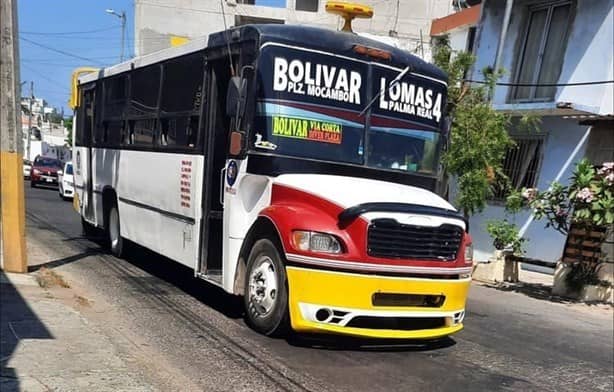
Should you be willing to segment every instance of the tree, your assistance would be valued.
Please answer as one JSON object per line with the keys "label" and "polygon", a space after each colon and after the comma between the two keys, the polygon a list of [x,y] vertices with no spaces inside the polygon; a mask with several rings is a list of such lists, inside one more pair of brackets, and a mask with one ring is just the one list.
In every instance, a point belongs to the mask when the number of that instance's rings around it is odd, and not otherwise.
{"label": "tree", "polygon": [[65,142],[68,146],[72,146],[73,144],[73,119],[74,118],[70,117],[64,119],[64,126],[66,127],[67,131],[67,136],[65,140]]}
{"label": "tree", "polygon": [[483,70],[484,84],[469,84],[463,80],[475,62],[474,56],[465,52],[452,53],[447,37],[437,39],[434,49],[434,63],[448,74],[448,99],[447,108],[451,123],[448,145],[442,160],[446,174],[457,177],[458,193],[455,204],[467,217],[484,209],[487,200],[493,193],[492,187],[495,180],[506,181],[502,166],[507,149],[514,144],[507,132],[510,121],[510,116],[497,111],[492,108],[490,100],[496,81],[501,76],[502,71],[495,72],[490,69]]}

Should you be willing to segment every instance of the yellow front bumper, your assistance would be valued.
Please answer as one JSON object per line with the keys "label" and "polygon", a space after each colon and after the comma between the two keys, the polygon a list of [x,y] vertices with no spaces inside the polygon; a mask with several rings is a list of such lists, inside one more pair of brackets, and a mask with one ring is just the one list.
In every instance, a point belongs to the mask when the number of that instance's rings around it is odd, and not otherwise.
{"label": "yellow front bumper", "polygon": [[[463,328],[462,321],[470,280],[430,279],[393,277],[327,271],[295,267],[286,267],[289,289],[289,308],[292,328],[298,332],[335,333],[362,337],[408,339],[425,339],[443,337],[459,331]],[[353,318],[361,316],[373,319],[396,317],[409,318],[445,318],[445,325],[429,329],[397,329],[359,328],[345,325]],[[425,295],[445,295],[445,300],[442,306],[435,308],[426,307],[372,306],[372,296],[376,293],[412,294]],[[324,307],[344,316],[322,322],[318,321],[315,316],[316,311]]]}

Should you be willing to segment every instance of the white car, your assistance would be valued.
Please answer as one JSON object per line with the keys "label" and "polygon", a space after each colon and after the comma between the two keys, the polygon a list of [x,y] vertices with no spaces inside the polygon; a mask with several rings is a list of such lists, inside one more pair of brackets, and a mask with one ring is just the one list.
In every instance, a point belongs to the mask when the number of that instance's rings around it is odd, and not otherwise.
{"label": "white car", "polygon": [[31,172],[32,166],[31,162],[25,159],[23,161],[23,174],[24,178],[29,179],[31,175]]}
{"label": "white car", "polygon": [[60,197],[65,200],[73,199],[74,193],[74,184],[73,169],[72,162],[66,162],[64,166],[63,170],[58,172],[58,188]]}

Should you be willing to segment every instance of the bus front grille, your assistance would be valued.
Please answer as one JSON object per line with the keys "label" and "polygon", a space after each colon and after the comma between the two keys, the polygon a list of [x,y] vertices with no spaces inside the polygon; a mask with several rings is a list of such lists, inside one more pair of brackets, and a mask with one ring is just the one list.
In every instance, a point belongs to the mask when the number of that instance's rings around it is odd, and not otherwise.
{"label": "bus front grille", "polygon": [[463,229],[457,225],[446,224],[436,227],[432,227],[401,224],[392,219],[376,219],[368,226],[368,236],[367,251],[370,256],[386,258],[400,258],[441,261],[450,261],[456,259],[462,241]]}

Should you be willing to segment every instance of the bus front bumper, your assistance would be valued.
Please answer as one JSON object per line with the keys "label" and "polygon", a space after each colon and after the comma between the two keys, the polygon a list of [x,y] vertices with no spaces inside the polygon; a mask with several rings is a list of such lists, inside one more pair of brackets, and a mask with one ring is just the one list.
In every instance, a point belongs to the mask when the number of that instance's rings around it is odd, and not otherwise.
{"label": "bus front bumper", "polygon": [[[463,327],[462,323],[465,313],[465,304],[470,284],[470,278],[460,280],[411,278],[369,275],[311,269],[290,266],[286,268],[289,290],[289,308],[292,328],[297,332],[314,333],[334,333],[360,337],[402,339],[430,339],[443,337],[460,331]],[[445,296],[445,300],[438,307],[414,306],[374,306],[374,294],[380,294],[424,296]]]}

